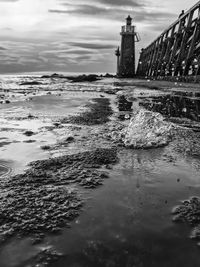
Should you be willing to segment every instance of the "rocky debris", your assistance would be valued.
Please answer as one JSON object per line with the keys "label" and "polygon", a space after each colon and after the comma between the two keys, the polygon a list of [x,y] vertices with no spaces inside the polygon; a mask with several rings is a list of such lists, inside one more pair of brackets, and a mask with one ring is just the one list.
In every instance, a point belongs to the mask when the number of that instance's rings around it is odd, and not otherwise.
{"label": "rocky debris", "polygon": [[102,75],[104,74],[99,75],[99,77],[104,78],[116,78],[116,75],[111,74],[109,73],[105,73],[107,74]]}
{"label": "rocky debris", "polygon": [[107,94],[114,95],[120,90],[118,89],[105,89],[101,91],[105,93]]}
{"label": "rocky debris", "polygon": [[87,75],[83,74],[84,75],[74,76],[68,76],[67,79],[71,80],[73,82],[93,82],[99,80],[99,79],[98,75],[92,74]]}
{"label": "rocky debris", "polygon": [[[86,74],[75,76],[67,76],[60,74],[55,73],[51,75],[44,75],[40,78],[54,78],[63,79],[67,79],[73,82],[93,82],[98,80],[101,78],[98,75],[94,74],[84,75]],[[107,76],[104,77],[110,77],[109,73]]]}
{"label": "rocky debris", "polygon": [[98,80],[101,78],[98,75],[94,74],[85,75],[85,74],[77,76],[65,76],[61,74],[53,73],[55,74],[49,75],[44,75],[40,78],[54,78],[67,79],[71,81],[72,82],[93,82]]}
{"label": "rocky debris", "polygon": [[183,222],[187,223],[193,227],[193,228],[191,232],[190,238],[200,240],[200,198],[198,197],[191,197],[190,199],[182,201],[180,205],[174,208],[173,207],[172,214],[174,215],[173,217],[173,221],[176,222]]}
{"label": "rocky debris", "polygon": [[105,73],[107,74],[103,75],[103,77],[108,78],[115,78],[117,76],[109,73]]}
{"label": "rocky debris", "polygon": [[[75,138],[71,136],[68,136],[68,137],[59,141],[56,144],[52,145],[54,144],[50,145],[43,145],[39,147],[43,150],[54,150],[59,149],[63,147],[67,147],[70,144],[74,142],[75,142]],[[53,130],[56,128],[51,127],[53,128],[49,128],[48,126],[48,130]]]}
{"label": "rocky debris", "polygon": [[33,119],[38,119],[38,117],[33,115],[29,113],[27,117],[23,118],[26,119],[30,119],[28,120]]}
{"label": "rocky debris", "polygon": [[181,205],[177,206],[172,210],[172,214],[176,216],[173,217],[173,221],[180,222],[187,222],[192,225],[200,223],[200,198],[196,197],[192,197],[188,200],[185,200],[181,202]]}
{"label": "rocky debris", "polygon": [[10,120],[15,120],[19,121],[30,120],[37,119],[40,117],[32,115],[28,114],[30,115],[15,116],[12,116],[11,118],[11,116],[6,119]]}
{"label": "rocky debris", "polygon": [[33,243],[42,241],[46,233],[56,233],[62,230],[62,228],[67,226],[69,221],[73,219],[77,216],[82,205],[82,202],[76,191],[72,191],[68,185],[72,183],[78,184],[86,188],[94,188],[102,184],[103,180],[108,177],[107,173],[98,169],[102,166],[110,165],[116,163],[117,159],[117,150],[112,148],[110,149],[98,149],[91,151],[44,160],[34,162],[30,164],[30,168],[22,174],[16,175],[2,182],[0,186],[0,242],[4,242],[10,237],[16,235],[20,237],[29,236],[33,238]]}
{"label": "rocky debris", "polygon": [[75,141],[74,137],[70,136],[66,138],[65,141],[66,142],[71,143],[69,142],[74,142]]}
{"label": "rocky debris", "polygon": [[53,125],[57,128],[59,128],[63,126],[59,123],[61,122],[54,122]]}
{"label": "rocky debris", "polygon": [[24,140],[23,143],[33,143],[37,141],[35,140],[30,140],[32,139],[28,140]]}
{"label": "rocky debris", "polygon": [[140,110],[132,115],[132,119],[130,121],[129,125],[120,131],[113,131],[110,136],[115,141],[121,143],[126,147],[133,148],[153,148],[163,146],[168,144],[171,140],[173,131],[173,125],[165,121],[163,117],[158,113],[156,113],[144,110]]}
{"label": "rocky debris", "polygon": [[67,146],[71,143],[75,142],[75,138],[71,136],[68,136],[68,137],[60,141],[59,141],[57,145],[55,145],[55,147],[66,146]]}
{"label": "rocky debris", "polygon": [[49,145],[45,145],[41,146],[41,149],[44,150],[50,150],[51,148],[51,146]]}
{"label": "rocky debris", "polygon": [[28,130],[24,132],[24,135],[29,136],[35,135],[34,134],[34,132],[29,130]]}
{"label": "rocky debris", "polygon": [[40,77],[42,78],[46,78],[44,79],[49,78],[66,78],[64,75],[55,73],[51,75],[44,75]]}
{"label": "rocky debris", "polygon": [[42,85],[42,83],[37,81],[26,81],[28,82],[24,82],[20,84],[20,86],[25,85]]}
{"label": "rocky debris", "polygon": [[109,117],[113,114],[112,110],[110,106],[110,100],[107,98],[96,98],[91,100],[93,101],[93,102],[85,106],[90,110],[88,110],[78,115],[68,117],[61,120],[61,123],[84,124],[82,125],[96,125],[105,123],[109,121]]}

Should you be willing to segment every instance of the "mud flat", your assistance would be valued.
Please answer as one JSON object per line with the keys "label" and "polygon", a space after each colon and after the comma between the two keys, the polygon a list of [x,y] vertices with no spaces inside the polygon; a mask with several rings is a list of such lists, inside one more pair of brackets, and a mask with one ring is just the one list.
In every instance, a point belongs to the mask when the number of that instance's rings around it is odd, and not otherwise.
{"label": "mud flat", "polygon": [[96,125],[105,123],[109,121],[109,117],[113,114],[113,112],[110,106],[110,102],[108,98],[96,98],[91,100],[93,102],[85,106],[89,110],[84,112],[79,115],[69,117],[62,120],[61,119],[61,123],[71,123],[75,124],[92,125]]}
{"label": "mud flat", "polygon": [[87,188],[94,188],[102,184],[103,180],[109,176],[106,173],[98,170],[102,165],[113,164],[117,161],[116,151],[113,149],[99,149],[92,152],[90,151],[83,153],[30,163],[32,167],[22,174],[12,177],[1,186],[0,212],[1,214],[1,242],[5,241],[10,237],[14,235],[25,236],[33,236],[35,242],[39,242],[43,238],[45,233],[53,233],[61,231],[61,227],[66,226],[68,221],[74,219],[79,213],[82,203],[77,193],[70,190],[67,185],[75,183]]}
{"label": "mud flat", "polygon": [[[117,162],[117,150],[111,146],[110,148],[100,148],[80,153],[56,157],[49,159],[32,162],[24,173],[2,180],[0,187],[1,194],[0,201],[0,212],[1,216],[0,225],[0,238],[1,246],[8,243],[10,239],[17,238],[31,238],[33,245],[43,242],[45,237],[49,235],[61,233],[63,229],[69,226],[69,222],[79,215],[85,200],[80,195],[81,188],[91,189],[99,186],[103,184],[104,179],[110,178],[107,172],[107,166],[110,167]],[[72,118],[82,124],[79,118],[82,116],[85,125],[86,121],[89,125],[106,123],[112,113],[109,99],[100,98],[94,100],[89,104],[90,110],[82,114],[84,115],[77,115]],[[50,248],[42,251],[29,261],[41,264],[46,264],[54,261],[62,255]],[[2,165],[1,174],[9,174],[6,167]],[[69,137],[65,139],[67,143],[74,142],[74,137]],[[29,137],[33,132],[23,130],[21,134],[25,134]],[[54,125],[53,129],[57,129],[62,124],[58,123],[60,125]],[[57,143],[57,149],[63,145],[63,143]],[[100,110],[103,106],[103,111]]]}
{"label": "mud flat", "polygon": [[[171,219],[171,208],[182,199],[187,199],[191,196],[199,195],[199,138],[198,133],[187,127],[178,126],[179,132],[167,127],[174,123],[166,118],[172,115],[159,112],[165,108],[164,103],[166,92],[160,89],[132,86],[130,80],[128,87],[120,81],[116,91],[122,86],[123,92],[115,97],[115,105],[112,97],[102,92],[97,95],[92,92],[86,103],[81,102],[83,109],[76,109],[76,114],[69,115],[67,111],[59,110],[58,105],[66,106],[59,97],[54,102],[54,96],[44,96],[40,104],[46,103],[51,110],[53,104],[62,116],[58,116],[47,125],[43,123],[42,128],[46,134],[36,129],[24,129],[19,134],[21,142],[17,145],[26,145],[38,160],[41,155],[46,159],[32,161],[24,172],[10,177],[1,181],[0,211],[1,215],[0,227],[1,239],[0,266],[5,267],[12,267],[14,254],[19,261],[14,266],[48,266],[52,267],[69,266],[93,267],[116,266],[114,267],[131,266],[157,267],[164,266],[178,266],[191,267],[198,267],[200,263],[199,251],[188,237],[188,229],[183,228],[185,224],[175,224]],[[143,131],[143,135],[149,134],[152,143],[145,149],[144,140],[140,139],[138,147],[134,146],[126,146],[122,142],[118,142],[118,136],[132,123],[130,129],[133,133],[136,128],[135,120],[136,114],[140,114],[137,120],[137,126],[141,125],[137,132]],[[148,102],[148,98],[159,97],[154,101],[150,101],[156,105],[160,102],[160,95],[164,95],[160,111],[151,109],[151,106],[141,107],[140,102]],[[193,218],[193,211],[184,207],[179,210],[189,217]],[[52,145],[46,132],[55,134],[57,140]],[[195,214],[199,208],[199,200],[194,203],[189,200],[189,206],[195,206]],[[26,130],[32,130],[35,134],[31,137],[23,135]],[[26,113],[25,120],[16,121],[21,125],[28,120],[34,122],[34,118],[28,119]],[[38,143],[37,139],[41,135],[46,142]],[[30,241],[31,245],[25,249],[23,244]],[[147,118],[142,121],[141,110],[146,110],[142,113]],[[5,154],[10,146],[3,146]],[[97,85],[91,90],[102,90]],[[35,139],[35,143],[23,143]],[[105,91],[112,85],[107,84]],[[163,143],[162,132],[166,139]],[[150,127],[144,127],[146,122]],[[82,92],[82,96],[89,93]],[[29,256],[25,257],[25,250]],[[36,120],[41,119],[38,115]],[[38,148],[34,151],[36,144]]]}

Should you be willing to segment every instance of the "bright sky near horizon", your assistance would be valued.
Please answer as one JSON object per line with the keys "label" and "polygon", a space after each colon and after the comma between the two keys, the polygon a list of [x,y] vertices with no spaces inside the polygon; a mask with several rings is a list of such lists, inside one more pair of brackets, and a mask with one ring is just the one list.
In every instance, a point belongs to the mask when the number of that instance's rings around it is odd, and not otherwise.
{"label": "bright sky near horizon", "polygon": [[166,28],[177,18],[182,9],[187,10],[197,3],[197,0],[169,0],[165,1],[161,0],[0,0],[0,73],[8,73],[40,71],[91,72],[115,72],[116,68],[116,59],[113,52],[120,43],[120,37],[119,32],[121,27],[125,22],[124,20],[129,13],[133,19],[142,40],[137,45],[137,49],[136,53],[139,54],[140,49],[146,46],[151,42]]}

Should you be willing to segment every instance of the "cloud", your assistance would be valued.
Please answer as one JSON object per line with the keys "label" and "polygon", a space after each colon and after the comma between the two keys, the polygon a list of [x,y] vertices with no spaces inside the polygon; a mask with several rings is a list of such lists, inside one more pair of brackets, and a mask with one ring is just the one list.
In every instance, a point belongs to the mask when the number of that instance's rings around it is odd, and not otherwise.
{"label": "cloud", "polygon": [[93,43],[85,43],[73,42],[69,42],[69,45],[83,48],[90,49],[102,50],[103,49],[111,49],[115,48],[115,45],[109,44]]}
{"label": "cloud", "polygon": [[142,1],[132,0],[122,0],[124,1],[120,0],[99,0],[99,2],[107,5],[120,6],[130,6],[134,7],[143,6]]}
{"label": "cloud", "polygon": [[57,8],[49,9],[49,12],[52,13],[72,15],[85,16],[89,16],[95,18],[101,19],[120,20],[126,16],[130,13],[133,13],[138,12],[143,13],[144,7],[148,6],[147,5],[146,0],[142,1],[142,0],[106,0],[96,0],[94,6],[94,1],[92,0],[76,0],[76,2],[72,4],[72,2],[68,0],[58,0],[59,6],[58,4]]}
{"label": "cloud", "polygon": [[87,5],[84,5],[74,6],[72,4],[70,9],[50,9],[49,12],[52,13],[57,13],[70,14],[74,14],[91,15],[99,15],[106,14],[103,12],[106,12],[106,9],[102,7],[99,7]]}
{"label": "cloud", "polygon": [[[116,59],[114,53],[115,48],[120,44],[120,37],[119,33],[121,25],[125,23],[125,18],[130,14],[133,18],[133,22],[137,27],[137,31],[139,31],[142,41],[136,45],[136,58],[139,53],[139,50],[147,45],[152,41],[169,25],[177,18],[177,14],[172,13],[183,7],[183,2],[188,3],[188,0],[170,0],[166,1],[160,0],[56,0],[0,0],[0,63],[0,71],[10,71],[13,66],[13,71],[36,71],[45,70],[86,71],[99,71],[114,72],[116,68]],[[196,0],[190,0],[190,6],[191,2]]]}
{"label": "cloud", "polygon": [[[49,10],[50,13],[69,14],[67,15],[73,14],[77,16],[83,16],[88,17],[88,16],[101,19],[106,19],[118,21],[122,20],[128,12],[122,8],[123,9],[113,8],[109,9],[102,7],[93,6],[85,5],[79,5],[78,7],[74,6],[73,9],[53,9]],[[148,10],[142,10],[142,12],[139,8],[137,11],[135,8],[133,19],[134,17],[134,21],[141,22],[153,23],[155,26],[155,22],[158,22],[171,19],[176,19],[177,15],[171,12],[161,12],[153,11],[149,12]]]}
{"label": "cloud", "polygon": [[0,2],[16,2],[20,0],[18,0],[0,0]]}
{"label": "cloud", "polygon": [[[131,7],[133,8],[142,6],[146,5],[146,1],[138,0],[104,0],[96,0],[95,2],[95,6],[100,5],[110,6]],[[71,1],[69,0],[58,0],[60,4],[65,5],[70,5],[71,3]],[[94,5],[94,0],[84,0],[85,4],[88,5],[86,4]],[[83,4],[83,1],[81,0],[76,0],[76,3],[73,3],[77,5]]]}

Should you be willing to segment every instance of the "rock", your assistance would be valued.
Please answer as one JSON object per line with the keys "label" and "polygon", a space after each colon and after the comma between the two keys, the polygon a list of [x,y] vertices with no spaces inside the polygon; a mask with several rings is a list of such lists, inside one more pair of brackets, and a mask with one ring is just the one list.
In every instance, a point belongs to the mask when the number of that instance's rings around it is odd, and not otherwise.
{"label": "rock", "polygon": [[34,134],[34,132],[29,130],[28,130],[24,132],[24,135],[29,136],[35,135]]}
{"label": "rock", "polygon": [[99,79],[98,75],[92,74],[87,75],[83,74],[85,75],[73,76],[68,76],[67,78],[73,82],[93,82],[99,80]]}
{"label": "rock", "polygon": [[119,89],[108,89],[104,90],[106,89],[103,90],[106,94],[115,95]]}
{"label": "rock", "polygon": [[35,140],[26,140],[22,142],[26,143],[33,143],[37,141]]}
{"label": "rock", "polygon": [[55,73],[51,75],[44,75],[40,77],[43,78],[47,78],[45,79],[50,78],[66,78],[64,75]]}
{"label": "rock", "polygon": [[[31,114],[28,114],[27,119],[37,119],[38,117]],[[26,118],[25,117],[25,119],[26,119]]]}
{"label": "rock", "polygon": [[131,120],[129,125],[126,129],[121,132],[123,142],[126,147],[137,148],[149,148],[162,146],[166,145],[170,142],[172,135],[172,124],[165,122],[163,116],[158,113],[156,113],[144,110],[140,110],[139,112],[135,114]]}
{"label": "rock", "polygon": [[68,137],[67,137],[65,141],[68,142],[74,142],[75,138],[74,140],[74,137],[70,136]]}
{"label": "rock", "polygon": [[180,205],[173,208],[172,212],[173,216],[173,221],[176,222],[183,222],[187,223],[193,227],[190,236],[191,239],[195,239],[200,240],[200,198],[198,197],[192,197],[188,200],[182,201]]}
{"label": "rock", "polygon": [[44,145],[40,147],[42,148],[41,149],[45,150],[49,150],[51,147],[48,145]]}
{"label": "rock", "polygon": [[36,81],[26,81],[28,82],[24,82],[20,84],[20,86],[25,85],[40,85],[43,83]]}
{"label": "rock", "polygon": [[52,124],[56,127],[57,127],[61,126],[60,122],[55,122]]}
{"label": "rock", "polygon": [[117,76],[115,75],[114,75],[107,73],[102,77],[109,78],[115,78]]}

